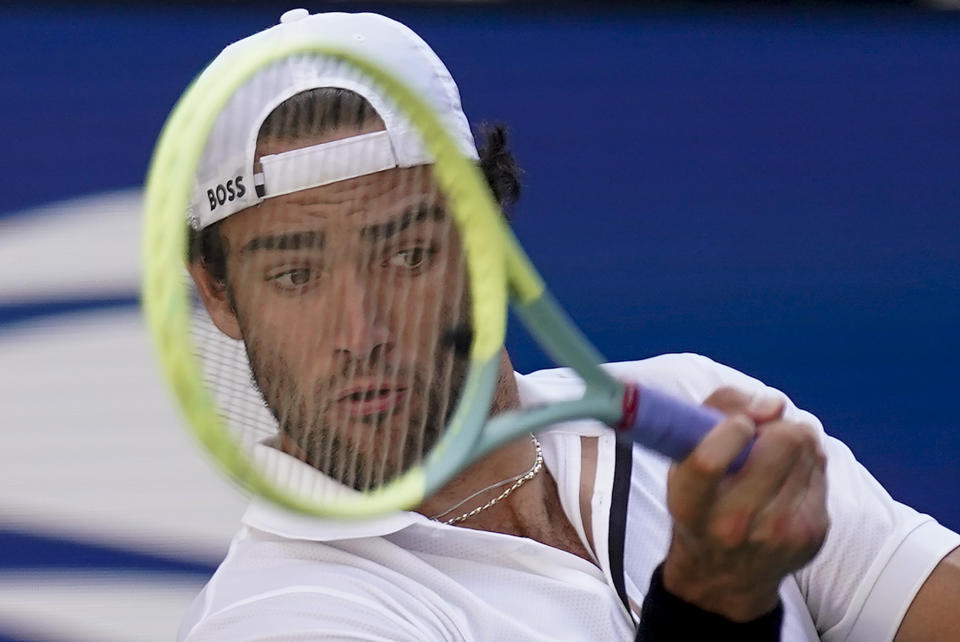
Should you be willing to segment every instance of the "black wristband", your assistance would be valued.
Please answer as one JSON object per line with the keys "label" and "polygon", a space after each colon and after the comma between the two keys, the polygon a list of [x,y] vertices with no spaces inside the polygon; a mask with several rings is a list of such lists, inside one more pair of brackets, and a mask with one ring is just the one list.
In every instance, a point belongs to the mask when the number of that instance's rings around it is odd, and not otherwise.
{"label": "black wristband", "polygon": [[653,571],[649,590],[641,608],[641,618],[635,642],[656,642],[684,640],[729,640],[739,642],[775,642],[780,640],[783,612],[782,604],[779,600],[775,609],[753,620],[743,623],[731,621],[720,615],[706,611],[669,593],[663,585],[662,564]]}

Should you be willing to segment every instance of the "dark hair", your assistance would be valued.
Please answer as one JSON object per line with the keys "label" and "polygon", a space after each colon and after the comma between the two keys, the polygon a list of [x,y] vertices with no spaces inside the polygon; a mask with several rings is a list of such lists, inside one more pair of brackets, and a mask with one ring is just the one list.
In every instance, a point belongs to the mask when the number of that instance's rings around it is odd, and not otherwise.
{"label": "dark hair", "polygon": [[[317,136],[341,128],[360,128],[373,125],[383,126],[382,120],[367,100],[358,94],[349,90],[336,88],[320,88],[300,92],[282,103],[269,114],[261,126],[258,136],[258,145],[265,140],[295,140],[308,136]],[[519,198],[521,189],[520,178],[521,172],[508,146],[506,126],[483,124],[478,129],[478,144],[479,166],[501,208],[508,217],[511,208]],[[188,261],[199,261],[214,280],[220,283],[226,283],[226,242],[219,230],[223,222],[219,221],[201,230],[188,229]]]}
{"label": "dark hair", "polygon": [[353,91],[337,88],[317,88],[298,93],[277,106],[264,120],[258,133],[258,144],[265,139],[282,140],[297,140],[305,137],[323,135],[341,128],[360,128],[372,125],[384,126],[383,121],[367,100]]}

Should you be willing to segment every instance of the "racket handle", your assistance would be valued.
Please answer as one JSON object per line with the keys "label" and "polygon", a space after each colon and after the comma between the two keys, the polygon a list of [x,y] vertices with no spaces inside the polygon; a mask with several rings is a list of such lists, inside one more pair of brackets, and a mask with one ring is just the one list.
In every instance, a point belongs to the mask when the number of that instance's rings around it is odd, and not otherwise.
{"label": "racket handle", "polygon": [[[648,448],[678,461],[685,459],[709,431],[726,417],[723,413],[709,406],[695,406],[653,389],[630,383],[625,386],[623,405],[623,417],[620,423],[614,426],[617,432]],[[729,472],[735,472],[741,468],[747,457],[752,446],[752,441],[729,466]]]}

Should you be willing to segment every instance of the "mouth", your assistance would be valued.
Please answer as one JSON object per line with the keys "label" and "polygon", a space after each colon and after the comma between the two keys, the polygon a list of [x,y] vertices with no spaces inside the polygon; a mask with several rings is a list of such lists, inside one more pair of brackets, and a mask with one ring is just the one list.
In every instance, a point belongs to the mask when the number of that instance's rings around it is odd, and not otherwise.
{"label": "mouth", "polygon": [[342,391],[336,396],[336,403],[350,417],[363,417],[390,412],[397,408],[404,400],[408,389],[398,385],[380,383],[356,385]]}

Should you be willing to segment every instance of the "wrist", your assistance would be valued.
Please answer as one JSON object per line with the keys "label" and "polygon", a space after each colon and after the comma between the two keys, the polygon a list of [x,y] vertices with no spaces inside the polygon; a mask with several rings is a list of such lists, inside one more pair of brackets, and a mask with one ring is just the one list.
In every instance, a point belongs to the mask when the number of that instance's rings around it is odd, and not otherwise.
{"label": "wrist", "polygon": [[771,642],[780,640],[783,615],[782,603],[778,600],[773,609],[754,619],[742,622],[735,622],[717,614],[706,611],[669,593],[663,585],[663,564],[654,571],[642,607],[641,618],[635,642],[657,642],[677,640],[703,640],[707,639],[736,640],[740,642]]}
{"label": "wrist", "polygon": [[672,548],[662,566],[662,579],[664,587],[671,594],[705,611],[717,614],[734,622],[748,622],[772,611],[779,602],[779,582],[770,582],[728,571],[719,571],[712,566],[679,554]]}

